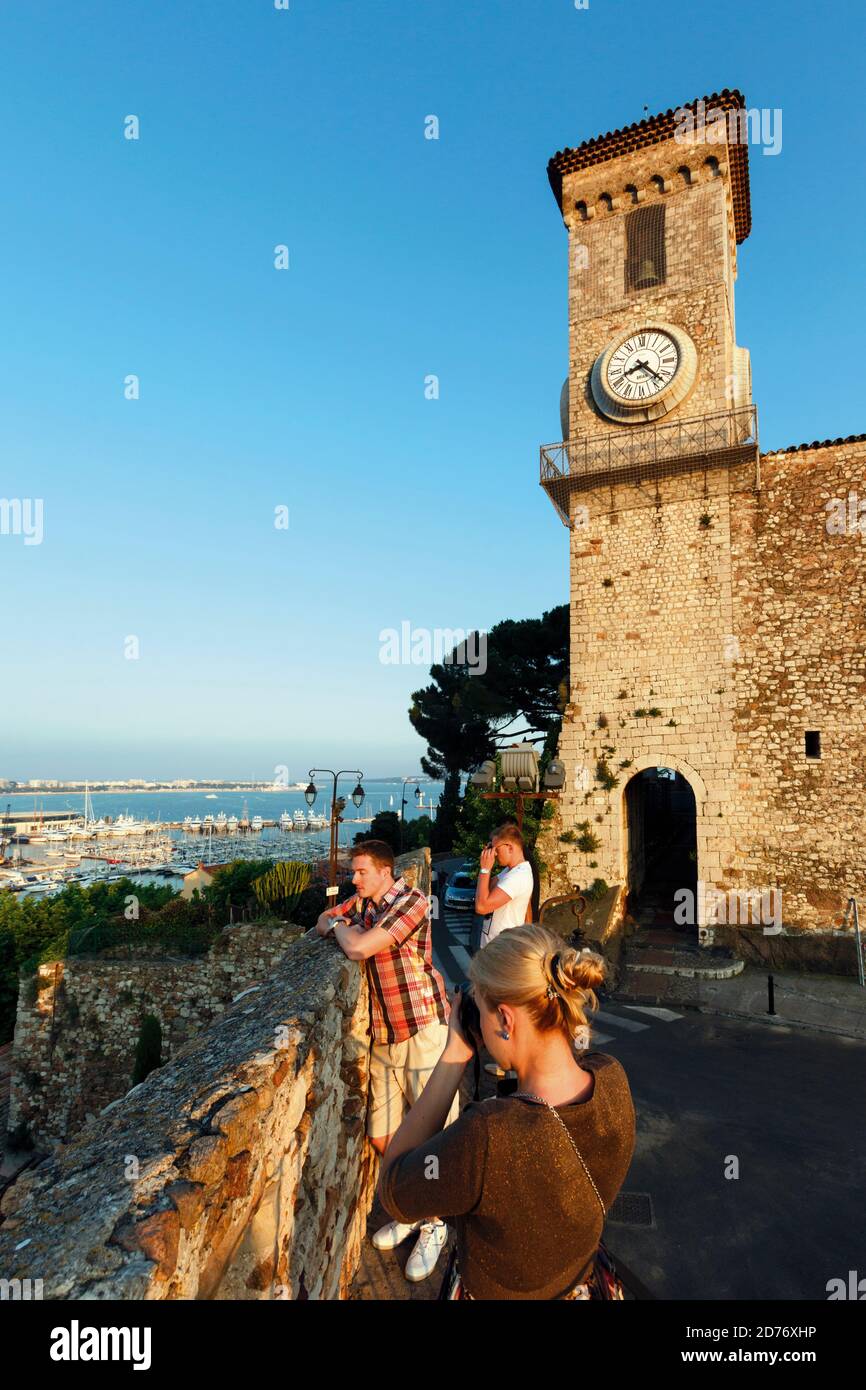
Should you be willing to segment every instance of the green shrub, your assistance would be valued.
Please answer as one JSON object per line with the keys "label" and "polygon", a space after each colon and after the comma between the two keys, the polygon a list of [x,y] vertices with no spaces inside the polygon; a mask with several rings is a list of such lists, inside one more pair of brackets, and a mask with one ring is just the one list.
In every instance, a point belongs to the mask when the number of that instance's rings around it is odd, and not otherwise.
{"label": "green shrub", "polygon": [[589,822],[585,821],[577,825],[581,833],[576,842],[578,847],[582,853],[588,854],[593,852],[598,849],[600,842],[596,836],[592,831]]}
{"label": "green shrub", "polygon": [[260,907],[275,909],[278,908],[285,918],[291,919],[304,892],[310,885],[312,871],[309,864],[293,861],[282,861],[277,863],[266,873],[252,882],[256,899]]}
{"label": "green shrub", "polygon": [[595,773],[595,778],[602,786],[606,790],[611,790],[617,786],[618,780],[612,771],[606,760],[603,758],[597,761]]}

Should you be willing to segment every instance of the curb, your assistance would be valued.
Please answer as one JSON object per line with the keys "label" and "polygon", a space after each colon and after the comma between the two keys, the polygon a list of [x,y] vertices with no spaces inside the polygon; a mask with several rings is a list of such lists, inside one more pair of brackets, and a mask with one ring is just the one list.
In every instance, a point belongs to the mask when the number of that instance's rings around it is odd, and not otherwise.
{"label": "curb", "polygon": [[653,995],[621,994],[617,992],[608,997],[614,1002],[621,1004],[631,1003],[690,1010],[694,1012],[773,1026],[783,1026],[824,1033],[866,1043],[866,1032],[849,1031],[843,1028],[822,1023],[790,1018],[778,1013],[774,1015],[749,1012],[729,1008],[717,1007],[703,1003]]}

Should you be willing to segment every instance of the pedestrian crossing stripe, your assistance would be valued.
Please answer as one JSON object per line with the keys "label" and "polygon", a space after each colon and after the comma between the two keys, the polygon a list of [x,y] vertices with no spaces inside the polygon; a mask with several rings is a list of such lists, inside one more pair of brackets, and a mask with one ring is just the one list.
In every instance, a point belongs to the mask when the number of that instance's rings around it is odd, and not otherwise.
{"label": "pedestrian crossing stripe", "polygon": [[599,1009],[594,1016],[609,1026],[611,1025],[629,1032],[645,1031],[650,1027],[649,1023],[644,1023]]}
{"label": "pedestrian crossing stripe", "polygon": [[646,1014],[663,1021],[668,1022],[681,1019],[683,1015],[667,1008],[656,1006],[649,1006],[625,1005],[621,1006],[632,1011]]}

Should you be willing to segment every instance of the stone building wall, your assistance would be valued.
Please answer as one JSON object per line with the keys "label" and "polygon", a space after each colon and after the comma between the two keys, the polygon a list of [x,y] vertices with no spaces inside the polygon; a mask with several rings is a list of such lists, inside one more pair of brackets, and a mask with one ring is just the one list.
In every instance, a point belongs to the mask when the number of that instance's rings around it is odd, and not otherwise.
{"label": "stone building wall", "polygon": [[[748,235],[747,153],[740,145],[682,140],[658,117],[664,137],[643,146],[628,131],[605,137],[584,168],[561,158],[561,209],[569,240],[569,444],[552,463],[571,479],[550,496],[569,509],[571,560],[571,693],[559,745],[568,781],[538,850],[549,867],[544,892],[564,892],[599,879],[635,887],[642,853],[635,841],[640,795],[627,796],[628,782],[643,770],[665,765],[682,775],[695,797],[698,883],[727,892],[781,890],[783,926],[796,935],[839,927],[848,895],[866,892],[864,759],[866,747],[866,441],[856,440],[750,457],[753,422],[749,353],[737,346],[734,304],[738,235]],[[652,427],[609,420],[592,399],[591,367],[613,339],[664,319],[689,333],[697,351],[696,379],[687,395]],[[626,281],[627,220],[636,208],[664,205],[666,266],[663,283],[639,287]],[[857,523],[838,535],[827,530],[827,503],[845,500]],[[821,733],[821,760],[806,757],[805,731]],[[598,847],[584,850],[559,838],[569,833],[595,837]],[[680,421],[703,421],[677,435]]]}
{"label": "stone building wall", "polygon": [[206,955],[198,958],[158,957],[128,960],[72,957],[38,967],[38,990],[19,988],[13,1051],[9,1130],[23,1123],[37,1147],[49,1147],[72,1136],[89,1117],[130,1089],[142,1018],[152,1013],[161,1023],[163,1062],[226,1010],[237,993],[270,976],[301,928],[256,925],[227,926]]}
{"label": "stone building wall", "polygon": [[[562,831],[573,830],[587,822],[600,847],[592,851],[566,850],[564,870],[568,883],[585,885],[598,876],[610,883],[624,883],[629,850],[624,788],[635,773],[663,764],[682,773],[696,794],[699,865],[706,881],[715,881],[734,860],[738,780],[729,640],[733,630],[732,558],[730,549],[731,485],[744,482],[748,469],[737,478],[711,471],[705,477],[661,479],[647,490],[633,483],[578,496],[589,518],[571,532],[571,703],[565,715],[559,749],[569,779],[560,798]],[[599,768],[617,779],[615,787],[606,790],[598,775]]]}
{"label": "stone building wall", "polygon": [[[866,888],[864,759],[866,755],[866,526],[837,534],[827,531],[828,507],[837,498],[850,519],[866,496],[866,441],[761,456],[759,490],[753,465],[578,493],[574,503],[587,509],[571,532],[572,703],[566,712],[560,745],[568,779],[545,855],[554,866],[547,889],[557,891],[601,877],[612,883],[626,882],[628,862],[627,782],[640,770],[662,764],[681,772],[696,796],[699,880],[721,889],[781,887],[784,926],[793,930],[839,926],[847,897]],[[601,846],[590,854],[559,844],[558,835],[588,821]],[[821,732],[822,758],[814,762],[805,756],[805,730]],[[602,760],[617,779],[616,786],[606,791],[595,775]],[[661,713],[639,717],[634,711],[655,709]]]}
{"label": "stone building wall", "polygon": [[[686,329],[698,348],[698,369],[695,383],[675,416],[699,416],[749,402],[751,381],[744,356],[736,353],[733,285],[736,275],[736,248],[728,169],[707,146],[691,148],[670,140],[657,147],[566,176],[562,187],[569,238],[570,438],[600,437],[629,427],[605,418],[596,408],[589,386],[590,372],[597,357],[616,336],[656,317]],[[626,216],[634,207],[665,204],[666,279],[662,285],[638,290],[625,290]],[[604,190],[610,190],[612,208],[603,201]],[[661,179],[664,187],[659,189],[652,179]]]}
{"label": "stone building wall", "polygon": [[[732,554],[737,636],[734,729],[745,822],[738,836],[740,876],[748,882],[781,884],[785,924],[828,928],[839,924],[847,896],[866,893],[866,548],[866,440],[762,455],[760,496],[743,496],[732,520]],[[806,758],[805,731],[821,733],[821,759]],[[841,511],[845,518],[845,531],[828,530]]]}

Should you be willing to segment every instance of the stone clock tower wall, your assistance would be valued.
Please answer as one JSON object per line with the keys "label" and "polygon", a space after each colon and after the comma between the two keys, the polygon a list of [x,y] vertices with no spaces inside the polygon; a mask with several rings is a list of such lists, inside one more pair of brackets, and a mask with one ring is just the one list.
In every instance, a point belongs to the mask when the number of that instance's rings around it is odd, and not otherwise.
{"label": "stone clock tower wall", "polygon": [[[574,212],[569,219],[570,437],[593,431],[622,430],[622,425],[606,420],[594,406],[588,379],[595,359],[617,334],[628,332],[633,325],[653,315],[687,329],[699,349],[699,369],[694,386],[682,409],[688,415],[722,410],[732,402],[735,376],[733,288],[735,258],[729,188],[715,165],[706,164],[706,150],[692,159],[693,167],[687,175],[667,166],[682,165],[683,150],[673,142],[667,157],[644,158],[638,171],[630,160],[618,160],[607,166],[606,183],[614,189],[631,179],[641,181],[640,204],[622,193],[611,212],[604,203],[586,203],[596,211],[591,221]],[[626,213],[656,203],[664,205],[667,272],[664,286],[625,292]],[[573,203],[592,197],[584,179],[576,174],[564,182]],[[673,191],[663,195],[650,181],[651,169],[667,169],[666,183]],[[746,378],[740,388],[747,401],[749,384]]]}
{"label": "stone clock tower wall", "polygon": [[[642,772],[662,766],[679,773],[678,794],[694,797],[695,879],[725,891],[781,890],[783,926],[794,931],[839,926],[847,897],[866,890],[866,437],[772,453],[759,453],[747,352],[736,344],[734,306],[737,248],[750,229],[746,149],[678,141],[670,112],[554,156],[549,171],[569,237],[569,434],[541,479],[570,530],[571,692],[559,746],[567,777],[554,828],[539,849],[550,870],[547,892],[559,892],[600,878],[638,890],[644,878],[648,788]],[[686,331],[697,348],[697,372],[690,392],[657,421],[624,424],[606,416],[591,389],[592,366],[612,341],[658,319]],[[663,282],[632,289],[626,267],[628,213],[664,205]],[[729,421],[714,444],[684,446],[676,429],[707,441],[706,421]],[[842,532],[827,523],[844,512],[849,524]]]}
{"label": "stone clock tower wall", "polygon": [[[838,926],[847,898],[866,886],[866,531],[827,532],[828,504],[837,499],[851,515],[851,494],[866,505],[866,440],[761,456],[759,492],[748,467],[708,474],[708,490],[686,496],[694,480],[669,479],[650,506],[635,485],[580,494],[590,516],[571,533],[571,701],[559,745],[568,780],[560,802],[559,832],[578,829],[588,821],[598,849],[564,851],[557,891],[601,877],[610,883],[629,881],[629,839],[626,786],[639,770],[664,765],[680,772],[696,795],[697,873],[704,882],[725,890],[780,888],[785,927]],[[821,757],[806,757],[805,732],[820,734]],[[607,791],[596,775],[601,763],[618,782]]]}

